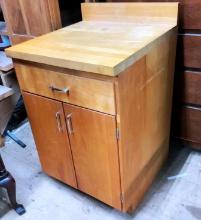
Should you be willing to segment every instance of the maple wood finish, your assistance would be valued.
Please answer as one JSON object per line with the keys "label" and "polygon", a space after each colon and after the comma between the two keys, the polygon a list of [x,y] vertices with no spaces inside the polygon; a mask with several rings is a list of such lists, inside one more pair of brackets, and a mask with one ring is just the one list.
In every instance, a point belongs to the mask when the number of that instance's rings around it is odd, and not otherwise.
{"label": "maple wood finish", "polygon": [[[122,191],[126,193],[123,195],[126,202],[124,208],[126,211],[131,207],[135,209],[138,203],[160,166],[163,160],[155,161],[152,160],[155,156],[164,158],[168,150],[169,144],[169,138],[172,96],[174,61],[176,47],[175,30],[166,35],[166,38],[162,40],[162,41],[145,56],[119,75],[117,86],[118,107],[117,114],[119,119],[118,124],[120,131],[120,155],[122,178]],[[135,182],[145,178],[142,173],[152,172],[153,176],[149,177],[144,186],[137,192],[133,194],[134,189],[139,187]],[[152,166],[159,167],[156,169],[152,170]],[[132,92],[133,96],[127,96]],[[134,118],[130,116],[134,114]],[[159,88],[160,92],[156,89]],[[127,108],[124,106],[130,106]]]}
{"label": "maple wood finish", "polygon": [[[42,69],[33,65],[24,65],[16,63],[15,66],[16,70],[21,73],[18,79],[22,89],[26,91],[55,99],[66,102],[85,107],[112,114],[115,114],[114,89],[113,83],[111,81],[101,81],[96,79],[92,79],[73,75],[69,75],[74,71],[68,70],[65,74],[60,72]],[[69,89],[67,95],[64,93],[60,93],[55,91],[50,88],[52,86],[59,88],[65,88]],[[41,78],[43,79],[41,82]]]}
{"label": "maple wood finish", "polygon": [[66,131],[66,127],[65,123],[64,114],[61,102],[56,101],[23,92],[23,96],[28,114],[29,118],[32,128],[37,148],[42,166],[43,170],[48,174],[76,188],[76,182],[71,153],[68,137],[68,135]]}
{"label": "maple wood finish", "polygon": [[[142,18],[146,19],[150,18],[152,22],[156,19],[157,23],[159,22],[159,18],[166,23],[171,22],[177,22],[177,17],[174,15],[176,15],[178,10],[175,6],[174,4],[164,3],[160,3],[156,4],[154,3],[145,4],[147,3],[129,4],[116,4],[116,5],[108,3],[107,4],[97,3],[93,5],[91,4],[82,4],[82,16],[84,21],[104,21],[127,22],[138,22]],[[162,12],[165,10],[165,13]],[[113,14],[112,16],[110,15]]]}
{"label": "maple wood finish", "polygon": [[[7,50],[7,54],[17,59],[26,60],[56,66],[78,70],[96,73],[109,76],[116,76],[149,51],[151,47],[154,47],[157,38],[164,34],[176,26],[177,22],[177,8],[173,7],[178,3],[154,4],[151,3],[148,5],[144,3],[134,4],[120,4],[117,6],[108,3],[104,4],[98,3],[94,4],[86,3],[82,5],[83,21],[57,31],[18,45]],[[165,8],[165,13],[161,13]],[[144,13],[147,9],[148,13]],[[36,46],[40,44],[40,48]]]}
{"label": "maple wood finish", "polygon": [[[154,7],[164,9],[163,4],[94,4],[82,4],[84,21],[12,48],[8,49],[7,53],[14,58],[17,75],[24,96],[27,109],[43,168],[48,174],[69,184],[69,179],[78,183],[74,187],[124,212],[134,210],[142,199],[167,156],[169,144],[170,124],[172,95],[174,64],[175,59],[177,26],[176,21],[178,3],[165,4],[166,10],[162,12]],[[60,112],[60,117],[55,118],[56,112]],[[66,159],[66,165],[59,169],[61,163],[65,163]],[[116,13],[118,22],[113,22]],[[144,9],[149,9],[147,17]],[[73,169],[75,174],[73,178]]]}
{"label": "maple wood finish", "polygon": [[67,104],[64,104],[64,108],[66,117],[69,136],[71,144],[74,161],[75,169],[77,176],[78,188],[83,191],[106,203],[119,209],[121,209],[120,194],[121,193],[120,188],[119,167],[118,158],[118,151],[116,135],[116,120],[114,116],[109,115],[78,107]]}
{"label": "maple wood finish", "polygon": [[53,31],[61,27],[61,21],[59,7],[58,0],[37,0],[33,1],[25,0],[0,0],[0,6],[3,12],[4,17],[5,21],[6,32],[5,34],[9,36],[13,45],[17,44],[24,41],[31,39],[34,37]]}

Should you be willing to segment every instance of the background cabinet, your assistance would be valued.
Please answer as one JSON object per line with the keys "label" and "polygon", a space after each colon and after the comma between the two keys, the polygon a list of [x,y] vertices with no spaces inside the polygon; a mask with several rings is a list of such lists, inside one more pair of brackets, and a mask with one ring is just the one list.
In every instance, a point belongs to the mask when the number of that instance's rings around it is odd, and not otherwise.
{"label": "background cabinet", "polygon": [[[32,2],[28,0],[0,0],[0,8],[2,9],[5,22],[1,22],[4,24],[4,32],[2,33],[9,36],[12,44],[17,44],[26,40],[31,39],[34,37],[42,35],[55,30],[61,28],[61,20],[60,15],[59,4],[58,0],[36,0]],[[0,33],[1,34],[1,29]]]}

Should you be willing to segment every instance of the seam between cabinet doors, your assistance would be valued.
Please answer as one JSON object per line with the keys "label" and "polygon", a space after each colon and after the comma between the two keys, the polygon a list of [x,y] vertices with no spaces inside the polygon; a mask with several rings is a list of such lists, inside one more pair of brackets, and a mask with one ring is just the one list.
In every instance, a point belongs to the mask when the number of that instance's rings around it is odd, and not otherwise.
{"label": "seam between cabinet doors", "polygon": [[74,160],[72,150],[72,148],[69,135],[68,131],[66,118],[64,108],[64,103],[62,102],[61,101],[62,105],[62,109],[64,114],[65,126],[68,138],[70,149],[72,161],[73,165],[75,178],[76,182],[77,189],[79,189],[78,180],[76,173]]}

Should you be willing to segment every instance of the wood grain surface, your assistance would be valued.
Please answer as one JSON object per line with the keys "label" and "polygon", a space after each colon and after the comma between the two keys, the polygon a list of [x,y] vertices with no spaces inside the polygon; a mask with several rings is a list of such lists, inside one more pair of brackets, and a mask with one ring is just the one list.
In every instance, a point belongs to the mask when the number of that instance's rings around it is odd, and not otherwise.
{"label": "wood grain surface", "polygon": [[84,21],[103,21],[126,22],[137,22],[135,21],[141,22],[143,22],[139,20],[143,19],[143,21],[149,20],[154,23],[154,22],[158,22],[160,21],[166,23],[170,22],[175,24],[177,23],[178,3],[168,3],[170,2],[163,3],[155,3],[151,2],[147,3],[140,2],[136,3],[137,2],[129,3],[124,3],[120,2],[122,3],[92,3],[94,4],[88,3],[83,3],[82,6],[82,16]]}
{"label": "wood grain surface", "polygon": [[14,0],[16,1],[10,0],[0,0],[0,5],[2,8],[2,12],[3,10],[4,17],[9,34],[15,33],[16,34],[26,34],[26,30],[25,23],[23,17],[22,12],[20,9],[20,4],[19,0]]}
{"label": "wood grain surface", "polygon": [[[115,115],[116,109],[115,111],[114,83],[110,81],[99,80],[91,78],[81,77],[69,74],[68,73],[74,72],[70,70],[66,70],[66,74],[59,72],[48,70],[44,68],[39,68],[32,65],[24,65],[15,63],[15,67],[19,83],[22,90],[37,94],[48,97],[65,102],[70,103],[103,112]],[[53,86],[62,89],[69,88],[69,92],[66,94],[59,92],[53,91],[48,87]]]}
{"label": "wood grain surface", "polygon": [[[36,143],[42,151],[41,159],[45,158],[43,165],[49,174],[55,176],[63,181],[66,168],[59,170],[57,165],[65,161],[66,156],[62,146],[66,146],[71,149],[78,189],[124,212],[134,210],[139,204],[155,177],[167,156],[169,144],[171,110],[172,106],[173,81],[176,47],[177,21],[177,3],[157,4],[113,4],[114,10],[111,4],[83,4],[82,9],[84,21],[44,36],[40,37],[7,50],[15,59],[17,74],[22,90],[50,98],[39,97],[35,95],[26,93],[25,100],[32,126],[35,130]],[[61,89],[69,86],[70,94],[55,94],[48,88],[50,84]],[[55,127],[55,119],[51,118],[54,113],[60,111],[60,123]],[[64,128],[68,130],[62,135],[57,131]],[[51,147],[51,142],[54,142],[53,148],[57,150],[55,156]],[[56,160],[55,164],[49,165],[50,161]],[[42,133],[48,138],[42,140]],[[45,128],[48,120],[48,129]],[[52,159],[47,158],[49,153]],[[69,181],[66,175],[65,182]],[[70,148],[66,141],[70,142]],[[68,158],[71,153],[67,152]],[[46,147],[50,152],[46,152]],[[114,16],[117,20],[113,21]]]}
{"label": "wood grain surface", "polygon": [[[200,30],[201,28],[201,24],[200,20],[201,14],[201,1],[199,0],[105,0],[108,2],[158,2],[162,3],[173,2],[179,2],[179,28],[182,29]],[[162,9],[161,12],[163,11]]]}
{"label": "wood grain surface", "polygon": [[181,81],[180,92],[181,98],[181,102],[191,104],[197,105],[201,105],[201,72],[195,71],[184,71],[182,74],[181,78],[180,76]]}
{"label": "wood grain surface", "polygon": [[181,14],[180,15],[180,19],[181,23],[180,24],[183,29],[188,29],[197,30],[195,29],[200,30],[201,28],[201,24],[200,20],[201,14],[201,1],[199,0],[181,0],[180,3],[180,10]]}
{"label": "wood grain surface", "polygon": [[[4,34],[8,35],[11,39],[11,43],[14,45],[21,42],[25,41],[34,37],[39,36],[58,29],[61,28],[61,20],[60,15],[59,4],[58,0],[37,0],[33,1],[27,0],[0,0],[0,7],[2,10],[5,21],[6,26],[6,30],[3,30]],[[1,29],[0,33],[2,33]]]}
{"label": "wood grain surface", "polygon": [[[63,110],[62,105],[60,102],[41,97],[31,94],[23,92],[23,96],[30,122],[39,155],[43,170],[49,175],[66,183],[76,188],[77,186],[73,164],[72,159],[71,151],[68,137],[66,129],[65,119]],[[60,115],[56,118],[57,113]]]}
{"label": "wood grain surface", "polygon": [[179,62],[180,62],[179,65],[181,66],[195,68],[201,68],[201,49],[200,51],[201,43],[201,35],[199,34],[195,34],[191,33],[193,34],[188,34],[180,35],[178,44],[179,46],[178,50]]}
{"label": "wood grain surface", "polygon": [[[154,49],[128,69],[126,71],[119,75],[116,89],[117,95],[117,114],[118,124],[120,131],[120,141],[119,141],[121,180],[122,188],[124,199],[123,210],[134,209],[136,208],[152,181],[158,168],[162,161],[156,163],[153,167],[148,165],[157,152],[160,152],[158,156],[164,158],[164,156],[168,150],[168,146],[170,130],[170,117],[171,119],[173,77],[174,69],[176,45],[176,28],[160,42],[158,44]],[[145,178],[146,180],[141,190],[136,192],[136,187],[135,182],[139,178]],[[141,173],[153,173],[148,177],[142,177]]]}
{"label": "wood grain surface", "polygon": [[[174,129],[176,130],[175,134],[177,134],[181,139],[192,142],[193,143],[201,143],[201,109],[199,108],[188,106],[184,106],[177,109],[177,116],[179,120],[179,123],[178,123],[176,128]],[[201,145],[200,148],[201,150]]]}
{"label": "wood grain surface", "polygon": [[118,151],[116,135],[116,122],[115,117],[78,107],[66,104],[64,104],[65,114],[68,119],[70,114],[70,125],[69,132],[69,136],[71,144],[74,161],[75,168],[77,176],[78,188],[82,191],[116,208],[117,209],[121,210],[120,191],[119,165],[118,160]]}
{"label": "wood grain surface", "polygon": [[[176,21],[177,17],[178,3],[168,3],[164,5],[160,3],[150,4],[151,5],[142,4],[139,8],[139,4],[117,4],[113,4],[114,10],[111,17],[113,17],[117,7],[120,7],[120,12],[125,10],[129,17],[133,13],[134,19],[130,22],[126,20],[126,16],[121,17],[122,21],[102,21],[83,21],[49,34],[45,35],[33,40],[15,46],[6,50],[7,54],[14,58],[52,65],[62,67],[113,76],[117,75],[124,70],[154,47],[155,40],[166,33],[177,25]],[[85,3],[82,7],[83,17],[85,18],[88,11],[96,11],[97,14],[104,12],[107,8],[110,12],[112,7],[108,4],[102,4],[100,5],[95,3],[91,4]],[[144,12],[147,9],[156,12],[155,8],[162,8],[167,10],[161,10],[159,15],[152,14],[148,17],[139,17],[139,14]],[[165,16],[164,20],[161,18]]]}

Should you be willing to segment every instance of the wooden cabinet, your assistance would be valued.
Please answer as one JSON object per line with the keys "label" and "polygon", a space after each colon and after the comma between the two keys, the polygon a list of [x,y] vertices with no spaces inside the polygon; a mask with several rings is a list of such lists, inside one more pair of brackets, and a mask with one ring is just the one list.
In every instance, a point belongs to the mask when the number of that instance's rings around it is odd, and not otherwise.
{"label": "wooden cabinet", "polygon": [[137,4],[94,4],[82,4],[82,10],[84,21],[6,50],[7,54],[14,58],[15,67],[19,83],[24,95],[25,103],[36,142],[43,169],[47,173],[121,211],[130,211],[136,208],[151,184],[167,156],[169,144],[170,124],[174,65],[175,61],[177,24],[177,3]]}
{"label": "wooden cabinet", "polygon": [[66,129],[65,120],[62,103],[60,102],[45,98],[35,95],[23,92],[23,96],[28,114],[37,148],[42,166],[43,170],[48,174],[74,187],[77,187],[74,169],[73,166],[71,151],[68,136]]}

